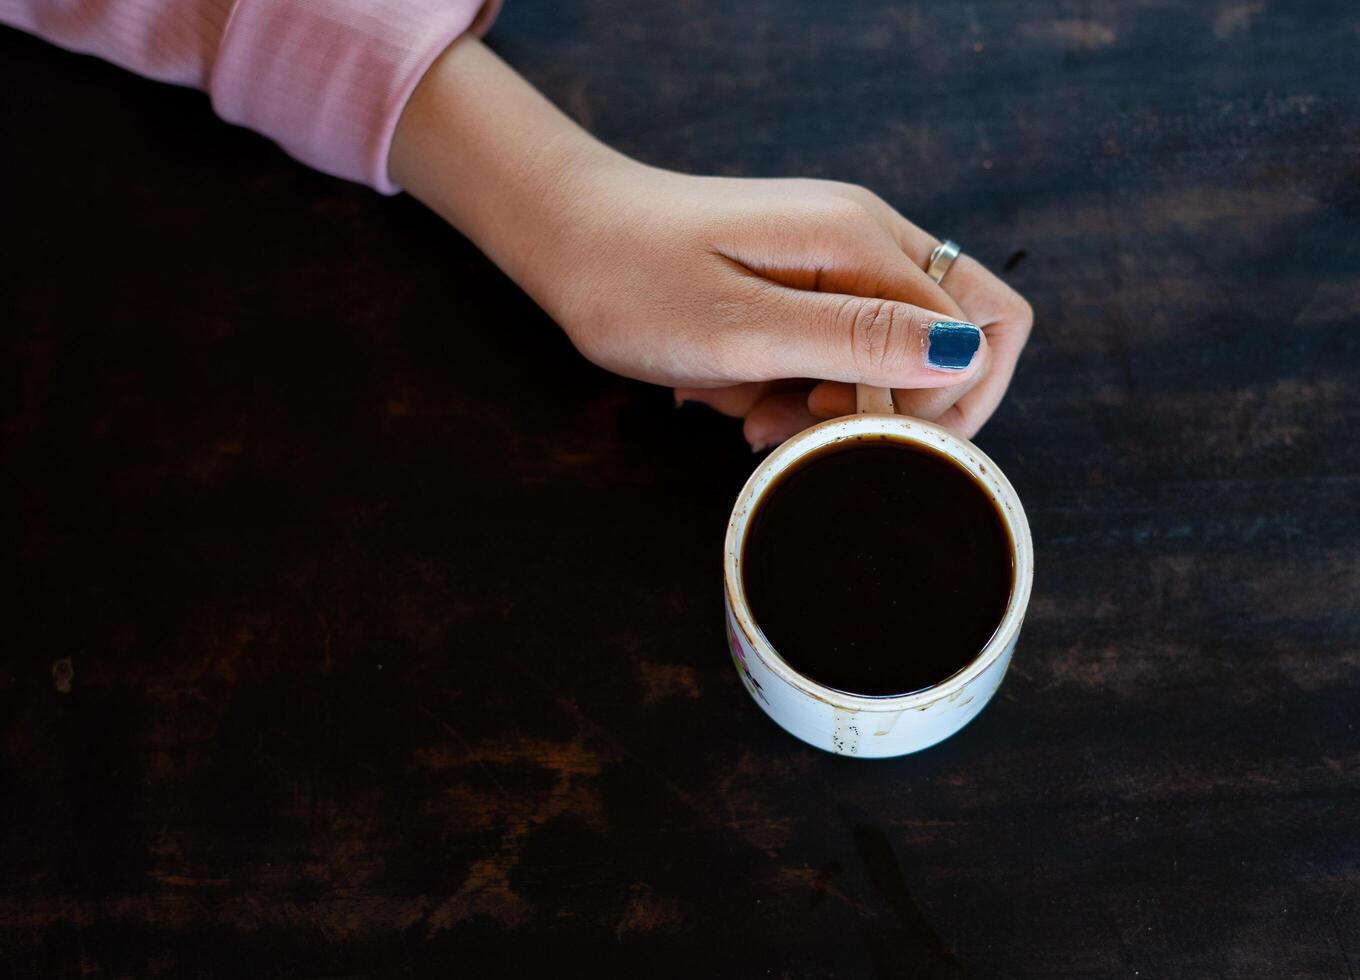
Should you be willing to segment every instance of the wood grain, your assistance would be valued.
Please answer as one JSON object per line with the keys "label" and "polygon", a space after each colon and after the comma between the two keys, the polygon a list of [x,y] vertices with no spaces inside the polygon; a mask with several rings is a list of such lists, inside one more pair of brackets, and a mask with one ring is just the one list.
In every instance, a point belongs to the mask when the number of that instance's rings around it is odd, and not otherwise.
{"label": "wood grain", "polygon": [[203,95],[156,85],[12,32],[0,32],[4,350],[4,639],[0,646],[0,957],[5,976],[232,977],[663,975],[818,977],[1353,977],[1360,966],[1360,173],[1360,13],[1347,1],[1264,2],[646,3],[512,1],[493,43],[565,108],[619,148],[666,167],[730,174],[804,174],[858,181],[1004,273],[1035,304],[1038,325],[1009,398],[979,439],[1027,501],[1039,560],[1030,620],[1001,696],[969,729],[921,757],[867,765],[808,750],[775,728],[746,698],[723,649],[718,551],[727,510],[753,462],[733,425],[583,364],[550,322],[475,250],[416,206],[307,172],[260,138],[216,122]]}

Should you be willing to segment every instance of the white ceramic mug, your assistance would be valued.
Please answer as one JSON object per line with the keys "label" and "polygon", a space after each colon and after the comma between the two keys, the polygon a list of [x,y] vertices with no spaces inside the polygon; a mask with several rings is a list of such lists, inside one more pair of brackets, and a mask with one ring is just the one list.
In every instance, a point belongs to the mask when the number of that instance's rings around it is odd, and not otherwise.
{"label": "white ceramic mug", "polygon": [[[725,539],[724,572],[728,643],[735,665],[748,692],[775,722],[805,742],[830,752],[864,758],[892,757],[922,750],[954,734],[975,717],[995,693],[1009,665],[1030,596],[1033,570],[1032,542],[1025,514],[1013,487],[993,462],[972,444],[935,425],[892,412],[890,395],[860,390],[861,414],[825,421],[791,438],[767,457],[747,481],[734,506]],[[997,504],[1013,546],[1014,574],[1012,593],[1001,622],[989,642],[967,666],[935,686],[904,696],[864,696],[844,693],[825,686],[793,670],[765,638],[748,607],[742,573],[742,555],[751,516],[775,478],[818,449],[866,434],[881,435],[934,449],[958,463]]]}

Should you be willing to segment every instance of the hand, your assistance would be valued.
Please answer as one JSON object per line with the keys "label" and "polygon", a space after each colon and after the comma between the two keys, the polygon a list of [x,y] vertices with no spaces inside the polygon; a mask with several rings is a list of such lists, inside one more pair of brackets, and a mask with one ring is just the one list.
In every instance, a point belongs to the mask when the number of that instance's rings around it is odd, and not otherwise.
{"label": "hand", "polygon": [[745,418],[745,434],[755,449],[774,444],[820,418],[853,411],[853,381],[896,388],[898,409],[971,436],[994,410],[1008,383],[1032,320],[1025,301],[965,255],[956,262],[941,289],[926,276],[923,266],[936,242],[862,187],[813,180],[749,180],[684,176],[641,165],[603,147],[559,114],[475,40],[452,47],[418,87],[398,130],[391,163],[395,178],[469,234],[558,321],[585,356],[618,374],[677,387],[677,394]]}
{"label": "hand", "polygon": [[[609,170],[576,218],[570,246],[537,271],[548,280],[541,299],[588,358],[622,374],[677,386],[676,399],[698,401],[745,420],[744,434],[755,450],[773,445],[819,420],[854,411],[854,380],[895,388],[898,410],[972,437],[1001,401],[1031,327],[1032,313],[1023,299],[969,256],[961,256],[939,287],[923,272],[936,241],[867,190],[855,186],[814,180],[750,180],[686,177],[635,166]],[[970,321],[984,332],[970,364],[943,370],[931,366],[930,328],[939,321]]]}

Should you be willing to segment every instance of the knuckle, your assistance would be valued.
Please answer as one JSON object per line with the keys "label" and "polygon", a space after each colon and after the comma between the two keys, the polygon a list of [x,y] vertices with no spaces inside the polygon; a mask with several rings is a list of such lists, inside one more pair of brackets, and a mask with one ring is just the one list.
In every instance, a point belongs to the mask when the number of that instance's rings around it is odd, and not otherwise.
{"label": "knuckle", "polygon": [[983,421],[975,417],[976,413],[965,411],[960,411],[959,420],[954,427],[956,433],[966,439],[972,439],[982,427]]}
{"label": "knuckle", "polygon": [[864,201],[837,194],[831,196],[823,202],[824,220],[836,226],[848,229],[859,229],[867,222],[872,220],[872,211]]}
{"label": "knuckle", "polygon": [[1016,324],[1022,343],[1027,340],[1032,331],[1034,320],[1034,311],[1029,302],[1017,295],[1014,309],[1011,314],[1013,320]]}
{"label": "knuckle", "polygon": [[1014,324],[1027,335],[1033,324],[1034,320],[1034,313],[1031,304],[1017,292],[1008,288],[1006,296],[1001,309],[1003,319],[1007,322]]}
{"label": "knuckle", "polygon": [[901,369],[907,347],[904,341],[912,326],[911,318],[899,304],[879,299],[850,299],[842,309],[842,324],[848,334],[853,363],[859,372],[867,377],[882,378],[895,374]]}
{"label": "knuckle", "polygon": [[861,185],[846,182],[834,181],[829,183],[829,187],[839,196],[858,205],[862,208],[867,209],[875,208],[883,203],[880,197],[872,191]]}

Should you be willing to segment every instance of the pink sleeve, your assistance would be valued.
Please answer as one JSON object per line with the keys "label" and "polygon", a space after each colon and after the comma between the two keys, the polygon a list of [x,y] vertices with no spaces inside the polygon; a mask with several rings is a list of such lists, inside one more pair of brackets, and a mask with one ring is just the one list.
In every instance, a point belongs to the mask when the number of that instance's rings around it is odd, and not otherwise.
{"label": "pink sleeve", "polygon": [[299,160],[322,171],[367,184],[387,194],[399,191],[388,176],[387,161],[395,125],[413,89],[435,58],[464,31],[485,32],[502,0],[0,0],[0,21],[33,32],[67,48],[96,55],[152,78],[207,89],[221,118],[268,135]]}

